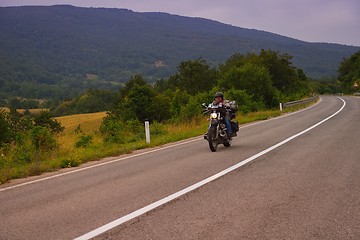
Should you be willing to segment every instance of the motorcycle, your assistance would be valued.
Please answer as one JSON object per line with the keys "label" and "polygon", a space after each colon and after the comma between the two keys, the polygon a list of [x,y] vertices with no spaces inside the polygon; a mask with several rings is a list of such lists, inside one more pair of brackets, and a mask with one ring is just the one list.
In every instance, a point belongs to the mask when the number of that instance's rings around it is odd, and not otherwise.
{"label": "motorcycle", "polygon": [[226,125],[224,119],[226,115],[231,119],[235,118],[236,107],[236,103],[234,102],[230,102],[230,106],[235,106],[233,107],[227,108],[221,104],[216,104],[212,103],[207,106],[204,102],[203,107],[205,108],[204,113],[210,113],[209,125],[207,133],[205,133],[204,137],[208,142],[210,150],[213,152],[217,151],[217,146],[222,143],[226,147],[231,147],[233,137],[236,136],[239,129],[238,122],[236,121],[230,121],[231,126],[233,134],[232,136],[228,136],[227,131]]}

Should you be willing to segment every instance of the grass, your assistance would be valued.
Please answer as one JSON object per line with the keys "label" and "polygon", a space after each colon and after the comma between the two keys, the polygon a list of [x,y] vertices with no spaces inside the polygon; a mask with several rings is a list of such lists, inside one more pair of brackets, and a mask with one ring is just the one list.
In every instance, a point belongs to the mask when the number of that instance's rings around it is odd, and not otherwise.
{"label": "grass", "polygon": [[[59,146],[57,150],[47,153],[43,153],[43,157],[41,160],[15,164],[4,157],[2,152],[0,152],[0,183],[6,182],[12,179],[25,177],[40,174],[44,172],[54,171],[66,167],[75,167],[81,164],[89,161],[98,160],[105,157],[115,156],[131,152],[138,149],[143,149],[202,135],[206,131],[208,124],[208,117],[205,116],[189,122],[174,124],[156,124],[150,125],[150,130],[156,133],[151,133],[151,143],[147,144],[144,139],[139,140],[123,144],[105,143],[99,132],[99,128],[103,118],[107,114],[104,112],[98,112],[100,113],[80,114],[55,118],[65,127],[64,132],[58,135],[57,139]],[[294,111],[305,106],[300,106],[296,108],[286,109],[282,112],[278,110],[269,110],[245,114],[238,113],[236,120],[241,124],[272,118],[288,112]],[[83,147],[75,147],[75,145],[83,136],[87,136],[91,140],[90,144]],[[20,155],[17,158],[25,157]],[[160,129],[156,132],[156,127]]]}
{"label": "grass", "polygon": [[103,117],[107,116],[106,115],[106,112],[100,112],[98,113],[83,114],[69,115],[71,116],[56,117],[55,119],[61,123],[61,125],[65,127],[65,129],[64,133],[70,133],[80,126],[81,130],[85,131],[86,132],[90,132],[98,129],[102,121]]}

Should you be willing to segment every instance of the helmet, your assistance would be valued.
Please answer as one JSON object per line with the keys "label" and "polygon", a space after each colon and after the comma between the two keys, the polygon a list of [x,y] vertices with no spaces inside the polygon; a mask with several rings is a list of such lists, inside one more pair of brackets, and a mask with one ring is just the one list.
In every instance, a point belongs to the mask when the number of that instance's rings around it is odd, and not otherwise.
{"label": "helmet", "polygon": [[215,98],[219,97],[224,98],[224,96],[222,92],[216,92],[215,96],[213,97]]}

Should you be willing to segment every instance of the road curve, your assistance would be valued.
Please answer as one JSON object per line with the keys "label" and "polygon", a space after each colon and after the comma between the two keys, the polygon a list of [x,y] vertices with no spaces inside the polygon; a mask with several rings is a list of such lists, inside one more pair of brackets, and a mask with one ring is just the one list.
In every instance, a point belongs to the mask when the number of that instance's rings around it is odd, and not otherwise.
{"label": "road curve", "polygon": [[[360,99],[353,97],[342,97],[347,105],[335,116],[318,126],[222,177],[161,207],[121,225],[95,238],[102,239],[304,239],[360,239],[360,177],[360,158],[359,141],[360,131],[357,127],[360,119]],[[28,179],[16,181],[0,186],[0,239],[73,239],[205,179],[313,126],[337,112],[343,105],[343,100],[332,96],[324,96],[319,104],[304,111],[260,123],[243,126],[230,148],[221,148],[215,153],[210,152],[205,141],[197,138],[159,148],[139,151],[125,157],[104,159],[99,166],[93,163],[77,168]]]}

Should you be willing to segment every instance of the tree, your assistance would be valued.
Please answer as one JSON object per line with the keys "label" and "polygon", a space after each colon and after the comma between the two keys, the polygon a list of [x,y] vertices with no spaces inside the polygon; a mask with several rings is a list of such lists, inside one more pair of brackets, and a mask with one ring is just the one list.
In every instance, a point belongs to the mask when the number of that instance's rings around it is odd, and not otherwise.
{"label": "tree", "polygon": [[348,93],[355,91],[356,91],[360,88],[354,88],[355,81],[359,86],[360,82],[360,50],[352,55],[348,58],[343,59],[343,60],[340,64],[338,71],[339,73],[338,78],[342,85],[343,90]]}
{"label": "tree", "polygon": [[273,82],[274,87],[275,87],[279,90],[284,93],[288,93],[296,91],[295,87],[297,79],[297,75],[296,71],[291,62],[292,56],[285,54],[280,54],[277,52],[270,50],[266,50],[262,49],[259,55],[259,63],[268,69],[270,75]]}
{"label": "tree", "polygon": [[172,117],[178,117],[181,111],[181,107],[187,104],[189,100],[190,96],[187,92],[179,89],[176,89],[176,90],[171,102],[171,107],[170,109]]}
{"label": "tree", "polygon": [[219,66],[220,72],[220,76],[221,76],[229,70],[234,67],[241,67],[245,65],[251,59],[258,58],[256,57],[258,56],[253,53],[249,53],[245,56],[239,53],[236,53],[229,57],[224,64],[220,64]]}
{"label": "tree", "polygon": [[224,78],[224,75],[229,71],[235,67],[240,68],[249,63],[259,66],[264,67],[268,72],[270,76],[273,86],[283,94],[287,95],[291,95],[295,93],[301,92],[301,94],[309,91],[307,84],[307,78],[302,69],[297,69],[293,67],[291,62],[292,56],[285,54],[281,54],[275,51],[262,49],[258,55],[253,53],[249,53],[245,56],[240,54],[235,54],[226,61],[224,65],[220,65],[220,78]]}
{"label": "tree", "polygon": [[253,96],[256,101],[264,102],[268,107],[274,107],[277,103],[277,96],[276,89],[273,87],[272,82],[270,75],[268,71],[265,67],[252,64],[253,63],[248,63],[241,67],[234,67],[229,70],[224,74],[223,78],[219,80],[219,87],[225,90],[235,89],[240,90],[240,89],[245,90],[248,94]]}
{"label": "tree", "polygon": [[215,68],[211,68],[206,62],[205,60],[201,58],[197,60],[192,60],[181,62],[178,68],[178,73],[175,75],[169,78],[169,81],[172,81],[174,85],[178,86],[182,90],[186,91],[190,94],[195,94],[199,92],[208,91],[212,89],[215,86],[216,82],[217,73]]}
{"label": "tree", "polygon": [[161,94],[157,94],[153,99],[151,108],[155,110],[155,114],[152,117],[152,119],[157,121],[160,122],[167,120],[171,118],[170,106],[171,100],[167,97]]}
{"label": "tree", "polygon": [[34,116],[34,126],[40,126],[48,129],[53,133],[59,133],[63,131],[64,129],[64,127],[55,119],[53,119],[51,113],[48,111],[41,111],[40,113]]}
{"label": "tree", "polygon": [[135,86],[144,86],[149,84],[143,79],[144,78],[140,75],[134,75],[136,76],[132,76],[130,80],[125,83],[123,87],[120,88],[120,98],[122,98],[126,96]]}

